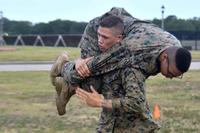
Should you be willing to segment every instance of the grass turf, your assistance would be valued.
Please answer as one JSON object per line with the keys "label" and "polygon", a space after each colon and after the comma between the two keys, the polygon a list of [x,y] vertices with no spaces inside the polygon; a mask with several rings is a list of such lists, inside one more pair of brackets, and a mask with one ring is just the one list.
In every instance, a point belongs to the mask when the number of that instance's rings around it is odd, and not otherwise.
{"label": "grass turf", "polygon": [[[79,56],[80,54],[80,49],[78,48],[74,48],[66,47],[68,48],[60,47],[42,47],[36,46],[38,47],[26,46],[1,46],[0,48],[3,49],[3,48],[8,49],[16,49],[14,50],[9,51],[9,50],[4,51],[0,51],[0,61],[53,61],[57,55],[64,51],[68,52],[69,54],[70,59],[74,59],[74,58]],[[200,60],[200,51],[191,51],[193,60]]]}
{"label": "grass turf", "polygon": [[[41,71],[42,72],[0,72],[0,102],[1,100],[0,109],[0,132],[3,133],[64,133],[94,133],[96,127],[100,110],[88,107],[82,104],[74,95],[67,106],[67,113],[63,116],[58,116],[57,113],[55,103],[55,93],[54,89],[50,83],[49,74],[50,73]],[[147,97],[152,109],[154,104],[158,103],[161,113],[161,118],[160,122],[162,126],[161,130],[157,133],[198,133],[200,129],[200,112],[199,114],[200,106],[200,90],[199,92],[200,79],[196,77],[200,77],[200,71],[189,71],[182,80],[176,79],[172,80],[166,79],[160,75],[151,78],[147,80]]]}

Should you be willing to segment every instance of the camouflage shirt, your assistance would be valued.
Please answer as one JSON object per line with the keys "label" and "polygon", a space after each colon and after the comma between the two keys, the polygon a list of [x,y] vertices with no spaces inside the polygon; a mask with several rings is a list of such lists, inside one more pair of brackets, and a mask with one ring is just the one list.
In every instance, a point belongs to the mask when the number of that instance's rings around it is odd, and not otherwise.
{"label": "camouflage shirt", "polygon": [[[145,80],[151,75],[155,75],[160,72],[160,67],[158,59],[160,53],[168,47],[174,45],[181,46],[179,41],[175,37],[152,24],[145,22],[139,20],[134,18],[123,9],[119,8],[112,8],[111,11],[105,14],[101,17],[96,18],[90,22],[86,28],[85,32],[82,39],[80,43],[81,50],[81,54],[82,58],[91,57],[89,56],[97,55],[93,60],[88,63],[88,67],[92,72],[92,77],[84,80],[87,82],[82,82],[82,86],[92,83],[96,80],[97,81],[103,81],[94,83],[97,84],[101,84],[99,91],[103,94],[106,99],[112,99],[113,110],[110,110],[103,108],[100,117],[99,124],[97,130],[98,132],[107,133],[113,132],[116,133],[147,133],[152,132],[159,127],[153,120],[151,117],[151,113],[148,107],[146,96]],[[123,19],[125,26],[124,39],[120,44],[116,45],[112,48],[103,53],[101,53],[98,47],[97,42],[97,31],[99,20],[106,15],[110,15],[110,14],[119,16]]]}

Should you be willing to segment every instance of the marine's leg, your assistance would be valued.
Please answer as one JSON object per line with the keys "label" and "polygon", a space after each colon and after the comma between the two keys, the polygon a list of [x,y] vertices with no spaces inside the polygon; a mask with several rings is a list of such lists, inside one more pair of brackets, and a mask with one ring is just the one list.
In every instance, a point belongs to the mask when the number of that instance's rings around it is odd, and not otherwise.
{"label": "marine's leg", "polygon": [[56,77],[56,84],[55,88],[63,88],[58,90],[60,91],[57,91],[56,101],[56,105],[57,109],[59,115],[64,115],[66,112],[66,106],[71,97],[71,96],[75,94],[75,86],[71,86],[70,83],[64,81],[63,77]]}
{"label": "marine's leg", "polygon": [[50,76],[52,85],[56,86],[55,85],[56,77],[61,76],[61,73],[62,67],[65,63],[69,61],[68,58],[68,56],[66,52],[64,52],[60,54],[56,59],[54,63],[51,68],[50,72]]}
{"label": "marine's leg", "polygon": [[96,56],[91,60],[87,63],[88,66],[91,72],[92,76],[94,76],[104,74],[109,72],[115,70],[130,66],[133,61],[134,58],[133,57],[131,54],[131,51],[125,46],[119,45],[115,45],[115,46],[103,53],[97,56]]}
{"label": "marine's leg", "polygon": [[55,86],[56,94],[56,104],[59,116],[60,115],[64,115],[66,111],[66,109],[65,111],[66,105],[73,94],[75,94],[75,92],[74,87],[70,85],[68,81],[64,81],[62,76],[61,73],[63,67],[65,63],[69,64],[73,63],[68,61],[68,58],[67,53],[62,53],[62,54],[58,56],[56,60],[51,69],[50,73],[51,83]]}
{"label": "marine's leg", "polygon": [[[132,61],[133,63],[130,51],[125,47],[121,46],[117,46],[101,54],[96,56],[87,63],[88,67],[91,72],[91,76],[99,76],[103,74],[107,73],[111,71],[123,68],[131,65]],[[75,64],[73,64],[65,63],[63,69],[62,74],[65,80],[66,81],[70,81],[71,84],[78,84],[82,83],[83,80],[85,80],[85,78],[80,76],[76,70],[75,69]]]}

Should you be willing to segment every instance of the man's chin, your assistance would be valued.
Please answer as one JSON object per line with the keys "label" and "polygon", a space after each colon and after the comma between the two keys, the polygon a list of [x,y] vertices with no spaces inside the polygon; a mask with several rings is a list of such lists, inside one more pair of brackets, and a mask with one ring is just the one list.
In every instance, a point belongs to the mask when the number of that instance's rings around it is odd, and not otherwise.
{"label": "man's chin", "polygon": [[100,51],[103,52],[107,51],[105,49],[100,47]]}

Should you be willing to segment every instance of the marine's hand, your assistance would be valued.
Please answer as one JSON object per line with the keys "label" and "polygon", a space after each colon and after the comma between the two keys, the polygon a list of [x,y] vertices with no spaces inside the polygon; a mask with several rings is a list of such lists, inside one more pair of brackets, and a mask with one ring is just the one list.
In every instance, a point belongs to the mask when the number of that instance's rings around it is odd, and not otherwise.
{"label": "marine's hand", "polygon": [[98,94],[98,93],[91,85],[91,88],[92,92],[88,92],[78,87],[76,90],[76,95],[89,106],[92,107],[102,107],[102,103],[104,99],[104,97],[102,95]]}
{"label": "marine's hand", "polygon": [[79,75],[83,77],[88,77],[91,73],[86,63],[94,57],[89,57],[85,59],[82,59],[80,58],[75,61],[75,68]]}

